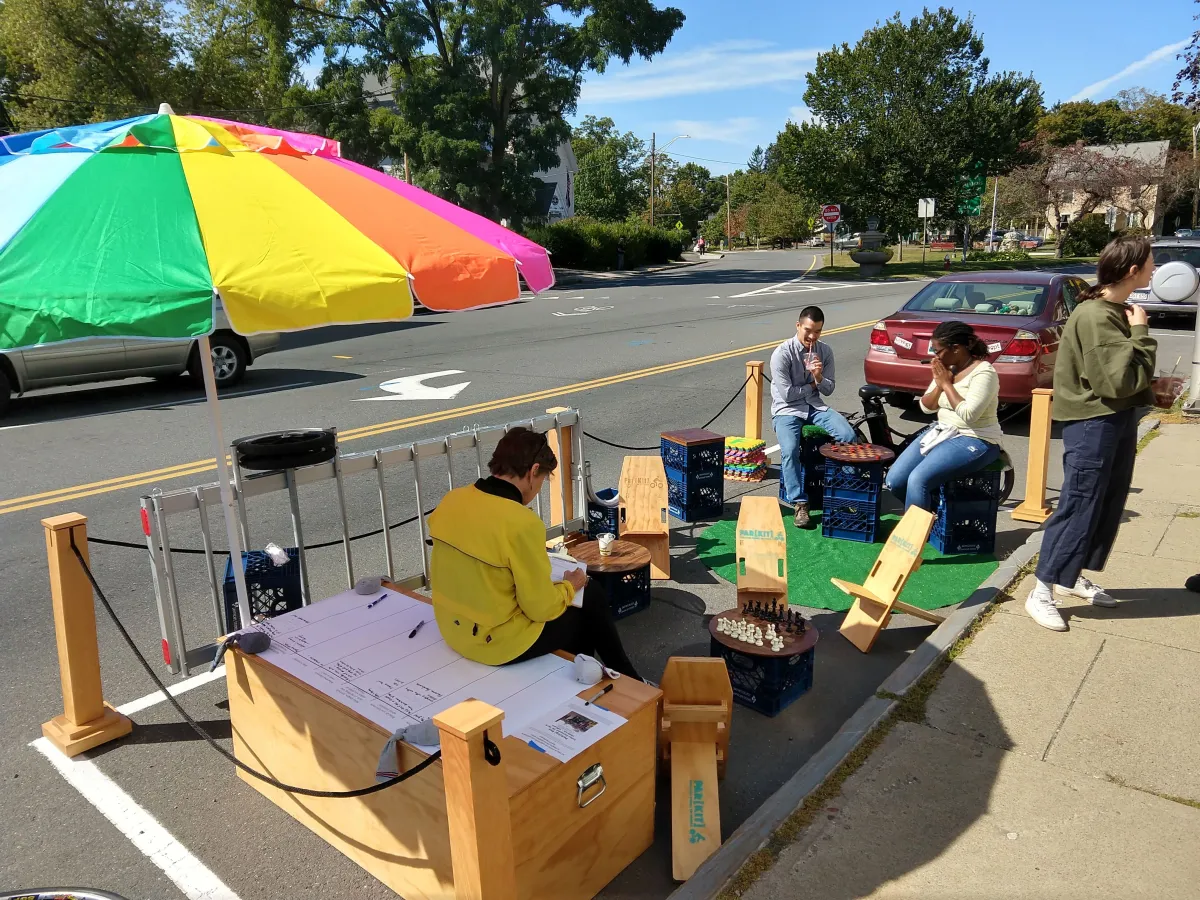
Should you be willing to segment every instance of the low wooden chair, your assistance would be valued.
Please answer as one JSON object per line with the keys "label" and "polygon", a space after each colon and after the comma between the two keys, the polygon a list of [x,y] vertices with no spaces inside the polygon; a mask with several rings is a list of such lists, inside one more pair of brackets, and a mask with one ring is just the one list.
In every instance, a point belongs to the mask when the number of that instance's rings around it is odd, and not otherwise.
{"label": "low wooden chair", "polygon": [[724,659],[705,657],[694,658],[670,657],[662,679],[663,709],[659,738],[659,758],[671,768],[672,876],[679,881],[687,880],[704,861],[720,847],[722,841],[719,810],[718,779],[723,778],[727,761],[733,697],[728,671]]}
{"label": "low wooden chair", "polygon": [[838,631],[863,652],[869,652],[879,634],[887,625],[893,611],[897,610],[935,624],[943,622],[944,617],[902,602],[898,598],[908,579],[921,565],[921,554],[934,522],[934,514],[914,506],[908,509],[889,537],[862,586],[832,577],[832,584],[856,599]]}
{"label": "low wooden chair", "polygon": [[651,553],[651,578],[657,580],[670,579],[668,496],[666,471],[661,458],[656,456],[627,456],[624,460],[619,485],[619,539],[641,545]]}

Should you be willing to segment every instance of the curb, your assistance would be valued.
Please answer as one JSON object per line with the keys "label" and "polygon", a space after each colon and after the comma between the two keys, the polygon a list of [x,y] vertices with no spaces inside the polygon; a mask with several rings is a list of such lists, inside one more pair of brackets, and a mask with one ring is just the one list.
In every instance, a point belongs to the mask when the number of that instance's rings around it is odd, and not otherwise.
{"label": "curb", "polygon": [[[702,260],[685,261],[675,265],[643,268],[609,273],[572,271],[560,275],[556,274],[554,287],[577,284],[587,284],[591,283],[600,284],[622,281],[631,278],[677,271],[706,263],[712,260],[707,258]],[[721,258],[715,254],[706,254],[714,259]]]}
{"label": "curb", "polygon": [[[775,831],[837,768],[892,711],[898,701],[873,696],[868,698],[834,736],[799,770],[760,806],[686,882],[669,895],[669,900],[709,900],[716,897],[753,854],[765,846]],[[952,613],[910,655],[876,690],[903,696],[932,668],[990,606],[998,593],[1008,585],[1040,549],[1043,531],[1037,530],[1010,556]],[[1147,432],[1158,426],[1156,420],[1143,420]]]}

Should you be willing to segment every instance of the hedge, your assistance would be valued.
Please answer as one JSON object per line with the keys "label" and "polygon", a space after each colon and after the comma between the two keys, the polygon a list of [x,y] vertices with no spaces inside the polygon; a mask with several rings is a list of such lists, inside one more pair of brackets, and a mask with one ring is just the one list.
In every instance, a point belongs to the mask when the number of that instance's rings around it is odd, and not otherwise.
{"label": "hedge", "polygon": [[546,248],[551,253],[551,262],[557,268],[573,268],[599,271],[616,269],[618,245],[624,245],[624,268],[631,269],[646,265],[660,264],[680,258],[688,237],[675,229],[653,228],[637,223],[607,223],[576,216],[545,226],[535,226],[528,229],[527,237]]}

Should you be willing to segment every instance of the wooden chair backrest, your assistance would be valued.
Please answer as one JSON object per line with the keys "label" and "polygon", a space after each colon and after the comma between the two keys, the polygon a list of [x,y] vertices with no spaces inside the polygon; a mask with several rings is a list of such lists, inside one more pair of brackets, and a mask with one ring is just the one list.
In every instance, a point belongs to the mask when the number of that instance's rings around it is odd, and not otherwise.
{"label": "wooden chair backrest", "polygon": [[667,515],[668,495],[666,472],[660,456],[627,456],[624,460],[619,485],[619,520],[621,534],[666,534],[670,529]]}
{"label": "wooden chair backrest", "polygon": [[888,603],[894,602],[901,592],[907,580],[920,565],[921,555],[934,521],[934,514],[913,505],[909,508],[893,530],[863,584],[868,591]]}
{"label": "wooden chair backrest", "polygon": [[736,540],[737,586],[739,592],[746,591],[787,595],[786,535],[778,501],[771,497],[746,496],[742,498],[738,519]]}

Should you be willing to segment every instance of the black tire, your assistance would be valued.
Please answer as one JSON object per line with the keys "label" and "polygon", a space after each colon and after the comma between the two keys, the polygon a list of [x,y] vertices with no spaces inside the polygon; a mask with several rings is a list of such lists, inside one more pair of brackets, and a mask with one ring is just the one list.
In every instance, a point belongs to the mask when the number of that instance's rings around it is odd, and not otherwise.
{"label": "black tire", "polygon": [[[237,337],[227,334],[214,334],[210,338],[214,372],[217,388],[222,389],[237,385],[244,378],[249,362],[246,348]],[[199,343],[193,349],[188,368],[188,376],[197,386],[203,386],[203,372],[200,366],[199,355]]]}
{"label": "black tire", "polygon": [[271,456],[300,454],[319,451],[333,453],[336,447],[336,441],[333,433],[322,429],[297,429],[253,436],[236,440],[233,444],[239,452],[239,458],[246,459],[262,458]]}
{"label": "black tire", "polygon": [[1007,502],[1014,488],[1016,475],[1013,467],[1010,466],[1002,471],[1001,484],[999,502],[1001,505]]}
{"label": "black tire", "polygon": [[12,385],[8,376],[2,367],[0,367],[0,417],[6,413],[11,401],[12,393]]}
{"label": "black tire", "polygon": [[239,459],[239,465],[244,469],[252,471],[273,471],[287,469],[295,469],[329,462],[335,454],[321,450],[302,453],[282,453],[250,459]]}

